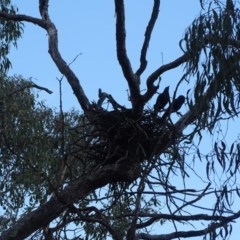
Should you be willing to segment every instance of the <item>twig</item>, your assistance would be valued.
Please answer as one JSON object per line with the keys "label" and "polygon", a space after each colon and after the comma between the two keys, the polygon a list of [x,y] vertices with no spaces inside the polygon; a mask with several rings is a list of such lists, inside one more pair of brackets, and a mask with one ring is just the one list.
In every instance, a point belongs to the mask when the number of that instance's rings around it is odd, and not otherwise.
{"label": "twig", "polygon": [[49,89],[38,85],[34,83],[31,83],[30,87],[33,87],[38,89],[43,90],[50,94],[51,94],[54,92],[50,90]]}

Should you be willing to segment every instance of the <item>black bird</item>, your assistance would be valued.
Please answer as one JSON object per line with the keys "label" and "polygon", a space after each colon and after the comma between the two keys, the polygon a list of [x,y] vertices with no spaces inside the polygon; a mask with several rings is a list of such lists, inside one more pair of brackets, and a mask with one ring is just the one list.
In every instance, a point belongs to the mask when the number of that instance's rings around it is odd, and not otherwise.
{"label": "black bird", "polygon": [[172,103],[163,115],[162,118],[163,119],[164,119],[171,114],[171,113],[176,112],[181,108],[185,101],[185,97],[182,95],[179,96],[175,99],[174,99]]}
{"label": "black bird", "polygon": [[156,114],[167,105],[167,102],[168,104],[170,100],[169,95],[169,87],[170,86],[166,87],[162,93],[158,95],[160,96],[157,97],[156,103],[154,105],[154,113]]}
{"label": "black bird", "polygon": [[176,112],[181,108],[185,101],[185,97],[182,95],[179,96],[173,101],[171,109],[172,112]]}

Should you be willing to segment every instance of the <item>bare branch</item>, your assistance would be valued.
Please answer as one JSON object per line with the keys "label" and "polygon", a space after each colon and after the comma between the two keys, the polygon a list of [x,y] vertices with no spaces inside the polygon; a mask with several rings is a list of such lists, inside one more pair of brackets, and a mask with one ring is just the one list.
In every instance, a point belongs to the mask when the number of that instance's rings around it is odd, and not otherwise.
{"label": "bare branch", "polygon": [[65,76],[69,83],[83,110],[85,111],[89,109],[90,108],[90,104],[88,99],[84,92],[84,91],[77,77],[68,65],[63,59],[58,49],[58,37],[57,30],[55,26],[50,20],[48,16],[48,14],[46,14],[46,6],[44,11],[45,11],[44,16],[47,16],[48,20],[43,20],[31,17],[24,15],[13,15],[0,12],[0,19],[6,20],[21,21],[25,21],[33,23],[38,25],[46,30],[47,30],[49,37],[49,53],[61,73]]}
{"label": "bare branch", "polygon": [[135,239],[134,238],[136,230],[137,222],[139,215],[141,203],[142,194],[144,190],[145,186],[145,180],[146,176],[144,175],[141,179],[138,188],[137,192],[135,208],[132,221],[127,233],[127,240]]}
{"label": "bare branch", "polygon": [[0,19],[3,20],[9,20],[21,22],[23,21],[32,23],[37,25],[41,27],[46,30],[47,30],[47,26],[48,24],[47,22],[41,19],[21,14],[18,14],[14,15],[3,12],[0,11]]}
{"label": "bare branch", "polygon": [[201,194],[196,197],[196,198],[192,200],[187,202],[177,209],[173,214],[177,213],[178,212],[182,209],[183,209],[187,206],[189,206],[187,205],[193,206],[194,203],[199,201],[199,200],[205,196],[206,196],[207,191],[209,188],[211,184],[212,183],[208,183],[208,184]]}
{"label": "bare branch", "polygon": [[144,222],[136,225],[138,229],[146,227],[152,224],[153,222],[161,219],[166,220],[172,220],[181,222],[184,221],[217,221],[223,221],[232,221],[237,218],[237,217],[240,213],[240,211],[228,217],[220,216],[216,216],[204,214],[187,215],[183,215],[165,214],[144,214],[140,213],[139,216],[142,217],[150,217],[152,218]]}
{"label": "bare branch", "polygon": [[130,61],[127,55],[126,44],[126,39],[125,20],[125,16],[124,1],[122,0],[115,0],[116,22],[116,34],[117,54],[118,60],[121,66],[124,75],[128,83],[130,92],[130,99],[134,108],[136,108],[139,103],[140,93],[140,81],[139,79],[133,72]]}
{"label": "bare branch", "polygon": [[17,92],[21,92],[28,88],[36,88],[40,90],[43,90],[50,94],[54,93],[53,92],[47,88],[41,86],[36,84],[31,81],[29,82],[27,82],[21,86],[21,87],[14,90],[9,93],[8,96],[10,96],[17,93]]}
{"label": "bare branch", "polygon": [[49,43],[49,53],[59,70],[66,78],[71,87],[81,106],[84,111],[88,110],[90,108],[90,104],[88,99],[84,92],[84,91],[77,77],[68,65],[63,59],[58,49],[58,37],[57,30],[54,24],[52,23],[48,25]]}
{"label": "bare branch", "polygon": [[47,88],[41,86],[34,83],[31,83],[31,87],[37,88],[38,89],[43,90],[50,94],[54,93],[53,92]]}
{"label": "bare branch", "polygon": [[[182,231],[174,232],[169,234],[153,235],[142,233],[137,234],[138,239],[151,240],[163,240],[179,238],[188,238],[192,237],[203,236],[209,233],[213,232],[217,229],[226,225],[231,222],[240,217],[240,211],[228,217],[224,217],[218,216],[220,217],[214,216],[210,216],[206,218],[208,219],[202,219],[204,220],[215,221],[219,221],[218,223],[214,222],[210,224],[209,224],[207,228],[201,230],[191,231]],[[171,218],[172,215],[168,217]]]}
{"label": "bare branch", "polygon": [[147,82],[147,92],[143,95],[144,101],[144,103],[148,102],[155,93],[156,86],[154,86],[155,81],[158,80],[159,76],[163,73],[169,70],[177,67],[186,62],[189,58],[188,54],[186,52],[186,54],[167,64],[163,65],[156,70],[148,77]]}
{"label": "bare branch", "polygon": [[48,20],[49,19],[48,10],[48,4],[49,0],[39,0],[39,11],[41,15],[44,20]]}
{"label": "bare branch", "polygon": [[[78,222],[79,220],[87,222],[98,223],[104,226],[109,232],[113,237],[115,240],[119,240],[121,239],[118,234],[118,233],[111,225],[107,219],[107,218],[100,210],[95,207],[89,207],[85,208],[84,211],[92,212],[96,213],[89,216],[84,216],[82,213],[83,210],[81,209],[76,208],[73,204],[72,206],[68,207],[70,211],[78,214],[79,218],[78,217]],[[65,224],[67,223],[63,223],[63,227]]]}
{"label": "bare branch", "polygon": [[143,73],[147,66],[147,61],[146,59],[147,51],[151,37],[152,32],[155,24],[158,17],[160,5],[160,0],[154,0],[154,3],[152,12],[151,17],[149,21],[148,25],[145,32],[145,37],[143,45],[141,51],[140,62],[140,66],[138,70],[136,71],[136,75],[139,76]]}

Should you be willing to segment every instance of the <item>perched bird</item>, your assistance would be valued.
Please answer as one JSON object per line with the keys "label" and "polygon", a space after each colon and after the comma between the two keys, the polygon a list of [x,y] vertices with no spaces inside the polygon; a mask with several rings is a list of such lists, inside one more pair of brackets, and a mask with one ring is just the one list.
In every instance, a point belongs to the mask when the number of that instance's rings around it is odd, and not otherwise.
{"label": "perched bird", "polygon": [[168,104],[170,100],[169,95],[169,87],[170,86],[166,87],[162,93],[158,95],[160,96],[157,97],[156,103],[154,105],[154,113],[156,114],[167,105],[167,102]]}
{"label": "perched bird", "polygon": [[181,108],[185,101],[185,97],[182,95],[179,96],[173,101],[171,109],[172,112],[176,112]]}
{"label": "perched bird", "polygon": [[185,101],[185,97],[182,95],[179,96],[175,99],[174,99],[172,103],[163,115],[162,118],[163,119],[164,119],[171,114],[171,113],[176,112],[181,108]]}

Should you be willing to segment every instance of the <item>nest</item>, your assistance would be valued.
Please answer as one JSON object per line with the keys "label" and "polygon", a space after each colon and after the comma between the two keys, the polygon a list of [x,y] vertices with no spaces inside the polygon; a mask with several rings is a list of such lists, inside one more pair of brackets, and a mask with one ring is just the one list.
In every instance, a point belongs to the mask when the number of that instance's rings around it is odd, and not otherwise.
{"label": "nest", "polygon": [[121,111],[112,111],[98,110],[92,111],[86,116],[87,118],[88,124],[83,124],[84,130],[84,134],[83,141],[77,143],[79,148],[81,145],[81,150],[86,152],[89,161],[93,163],[93,165],[99,164],[132,163],[140,163],[145,160],[150,158],[159,153],[169,140],[169,124],[164,123],[158,116],[151,111],[144,111],[143,116],[135,116],[129,108]]}

